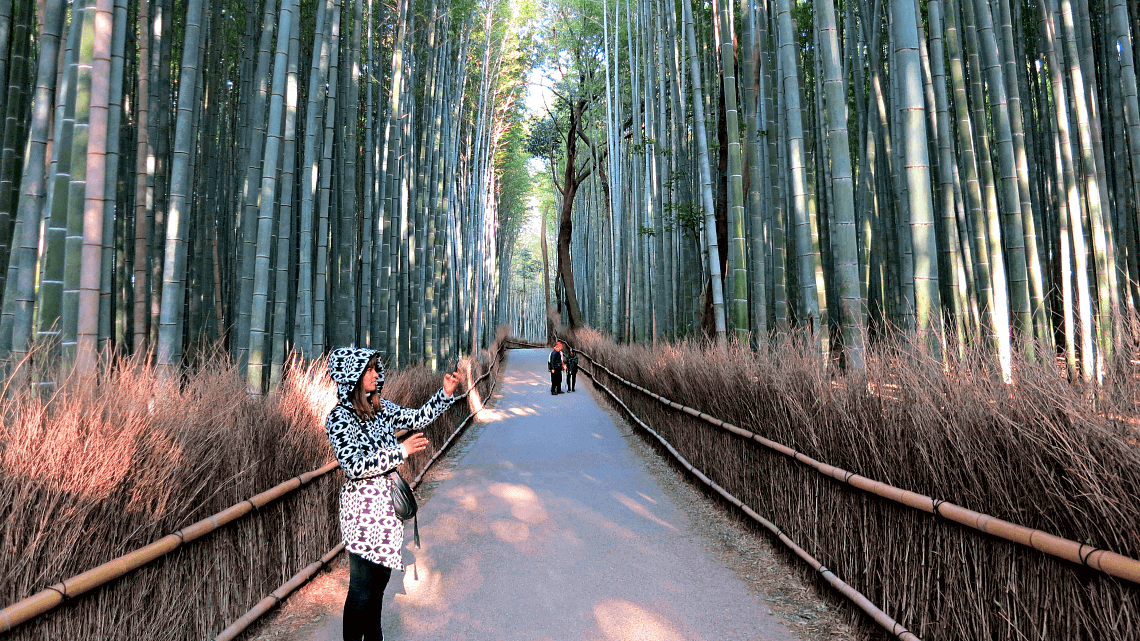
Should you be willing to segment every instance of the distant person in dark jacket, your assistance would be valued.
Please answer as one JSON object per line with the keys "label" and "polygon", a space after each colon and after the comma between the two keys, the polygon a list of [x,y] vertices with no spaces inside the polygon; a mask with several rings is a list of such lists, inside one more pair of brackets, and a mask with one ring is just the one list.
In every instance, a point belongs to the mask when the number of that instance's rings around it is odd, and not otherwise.
{"label": "distant person in dark jacket", "polygon": [[563,343],[560,341],[555,344],[553,351],[550,354],[548,360],[548,368],[551,374],[551,394],[556,395],[561,393],[562,376],[564,365],[562,358]]}
{"label": "distant person in dark jacket", "polygon": [[564,360],[567,382],[567,390],[571,392],[575,391],[576,381],[576,375],[578,368],[579,357],[571,347],[566,346],[567,353]]}

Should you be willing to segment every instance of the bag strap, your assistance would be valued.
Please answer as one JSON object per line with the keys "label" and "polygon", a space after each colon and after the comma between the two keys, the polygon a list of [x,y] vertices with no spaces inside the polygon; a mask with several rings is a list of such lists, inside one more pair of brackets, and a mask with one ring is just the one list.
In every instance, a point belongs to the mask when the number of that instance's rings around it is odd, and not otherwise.
{"label": "bag strap", "polygon": [[[418,508],[413,516],[414,546],[415,549],[420,549],[420,536],[418,526]],[[391,473],[394,478],[402,478],[397,469]]]}

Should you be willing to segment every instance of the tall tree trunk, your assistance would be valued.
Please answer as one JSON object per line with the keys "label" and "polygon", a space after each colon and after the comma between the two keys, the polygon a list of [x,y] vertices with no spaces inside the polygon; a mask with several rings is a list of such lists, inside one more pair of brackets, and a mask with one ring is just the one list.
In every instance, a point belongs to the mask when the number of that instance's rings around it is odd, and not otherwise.
{"label": "tall tree trunk", "polygon": [[735,36],[733,31],[730,0],[714,0],[714,11],[719,15],[718,44],[721,66],[726,119],[728,174],[728,203],[730,210],[730,253],[732,257],[732,274],[731,323],[735,336],[739,342],[746,343],[748,339],[748,283],[743,184],[743,156],[739,135],[740,130],[737,100],[736,66],[734,46]]}
{"label": "tall tree trunk", "polygon": [[57,92],[54,134],[51,139],[53,152],[49,182],[44,203],[44,216],[46,229],[39,292],[36,304],[35,316],[38,320],[37,339],[44,341],[58,341],[63,291],[63,271],[66,240],[68,197],[72,156],[77,72],[75,61],[82,31],[83,10],[77,9],[72,13],[60,80],[63,84]]}
{"label": "tall tree trunk", "polygon": [[1130,269],[1133,293],[1137,297],[1131,305],[1140,308],[1140,290],[1136,283],[1140,278],[1140,260],[1137,256],[1140,246],[1140,202],[1140,101],[1138,97],[1134,47],[1128,10],[1123,0],[1110,0],[1112,34],[1111,43],[1119,47],[1121,88],[1126,129],[1131,171],[1131,187],[1133,202],[1131,210],[1125,207],[1121,213],[1125,220],[1125,228],[1131,228],[1133,235],[1129,249],[1132,263]]}
{"label": "tall tree trunk", "polygon": [[137,45],[138,57],[138,71],[136,109],[136,125],[135,210],[133,282],[133,330],[132,351],[138,355],[147,349],[149,310],[147,278],[148,274],[147,261],[149,250],[146,201],[148,165],[147,161],[151,154],[151,145],[149,139],[149,97],[151,21],[149,0],[139,0],[137,18],[139,29]]}
{"label": "tall tree trunk", "polygon": [[[95,373],[98,345],[99,305],[103,273],[104,215],[106,196],[109,103],[111,87],[111,39],[106,36],[114,30],[114,5],[112,0],[97,0],[93,17],[96,36],[93,45],[91,105],[86,167],[87,180],[85,186],[81,267],[82,271],[79,281],[77,336],[75,371],[81,375],[91,375]],[[118,137],[118,130],[111,134]]]}
{"label": "tall tree trunk", "polygon": [[83,263],[85,199],[87,178],[88,144],[90,139],[93,80],[92,63],[96,38],[95,29],[95,0],[89,0],[82,9],[82,28],[76,60],[76,98],[71,145],[71,162],[64,227],[65,231],[63,266],[63,283],[59,327],[64,363],[69,367],[75,365],[80,311],[79,306],[81,280],[84,267]]}
{"label": "tall tree trunk", "polygon": [[815,254],[812,247],[811,223],[807,192],[808,182],[802,118],[800,79],[796,55],[795,34],[792,23],[790,0],[777,0],[778,51],[781,60],[784,103],[786,116],[788,165],[791,175],[792,198],[797,269],[796,274],[799,281],[799,308],[804,312],[800,321],[806,325],[811,343],[817,351],[822,349],[820,342],[821,321],[815,274]]}
{"label": "tall tree trunk", "polygon": [[[768,113],[760,96],[765,92],[761,85],[765,80],[761,66],[761,45],[754,17],[755,12],[748,0],[740,0],[740,13],[743,24],[741,55],[743,74],[747,146],[745,156],[749,172],[748,198],[750,219],[749,237],[751,326],[755,332],[754,341],[761,345],[767,338],[767,303],[765,244],[765,209],[770,207],[771,189],[767,174],[768,165],[766,155],[768,133],[766,129]],[[760,132],[762,122],[766,130]]]}
{"label": "tall tree trunk", "polygon": [[[952,306],[952,317],[959,347],[964,347],[966,340],[967,301],[969,293],[966,287],[966,276],[959,267],[959,254],[956,248],[959,235],[956,221],[957,203],[954,174],[957,161],[950,129],[949,102],[947,93],[945,57],[943,42],[943,16],[941,0],[931,0],[928,4],[930,32],[930,54],[934,95],[937,113],[936,133],[939,156],[938,168],[941,193],[942,233],[939,238],[945,245],[947,274],[953,280],[942,290],[952,292],[953,299],[947,303]],[[968,248],[964,243],[961,249],[964,254]]]}
{"label": "tall tree trunk", "polygon": [[333,5],[333,0],[323,0],[317,4],[316,24],[308,88],[308,100],[306,108],[305,137],[298,231],[299,246],[298,273],[298,287],[294,342],[300,352],[307,357],[315,356],[313,335],[314,329],[314,258],[315,253],[314,232],[314,208],[318,192],[318,161],[319,145],[323,140],[322,127],[325,99],[324,87],[328,73]]}
{"label": "tall tree trunk", "polygon": [[1016,325],[1028,340],[1024,344],[1032,351],[1033,329],[1025,254],[1025,238],[1010,114],[1005,81],[989,4],[981,0],[975,0],[974,4],[981,57],[986,77],[986,88],[989,93],[990,114],[993,121],[1000,175],[999,193],[1005,222],[1002,233],[1005,259],[1009,277],[1010,301]]}
{"label": "tall tree trunk", "polygon": [[1029,359],[1038,358],[1036,347],[1045,348],[1043,355],[1050,353],[1051,337],[1044,306],[1044,288],[1030,185],[1029,165],[1026,147],[1026,137],[1020,88],[1017,57],[1010,6],[1010,0],[998,0],[997,4],[1001,23],[1001,36],[998,43],[1008,99],[1009,119],[1012,140],[1014,169],[1020,201],[1020,208],[1014,211],[1013,223],[1015,227],[1009,232],[1020,237],[1025,259],[1028,284],[1027,295],[1031,325],[1025,326],[1024,335],[1027,344],[1023,351]]}
{"label": "tall tree trunk", "polygon": [[[1067,197],[1061,201],[1061,250],[1060,263],[1066,311],[1066,324],[1072,315],[1068,310],[1074,307],[1071,301],[1075,293],[1078,328],[1066,330],[1071,374],[1075,369],[1075,357],[1072,353],[1075,342],[1075,330],[1080,332],[1081,374],[1086,381],[1091,380],[1096,370],[1096,353],[1094,347],[1095,328],[1092,321],[1091,299],[1084,218],[1077,177],[1076,161],[1073,155],[1074,142],[1070,132],[1071,118],[1064,69],[1067,51],[1061,49],[1056,35],[1061,31],[1062,17],[1058,9],[1058,0],[1050,0],[1041,5],[1042,17],[1056,120],[1056,142],[1063,189]],[[1069,274],[1070,263],[1077,282],[1072,284]],[[1096,198],[1095,194],[1087,194],[1090,199]],[[1068,255],[1071,250],[1071,262]]]}
{"label": "tall tree trunk", "polygon": [[[1096,174],[1098,165],[1095,154],[1092,123],[1086,87],[1087,80],[1083,72],[1085,64],[1081,62],[1081,53],[1077,47],[1075,19],[1071,0],[1061,0],[1060,16],[1066,60],[1069,64],[1070,73],[1069,92],[1075,114],[1088,210],[1087,214],[1093,243],[1094,272],[1096,279],[1096,300],[1099,308],[1096,317],[1096,337],[1097,349],[1096,369],[1097,381],[1101,380],[1107,363],[1111,361],[1113,348],[1113,321],[1115,289],[1110,284],[1107,244],[1103,231],[1103,217],[1101,182]],[[1073,233],[1077,232],[1075,216]],[[1082,243],[1085,234],[1080,233]],[[1073,251],[1080,251],[1075,245]]]}
{"label": "tall tree trunk", "polygon": [[102,215],[103,221],[98,322],[98,349],[108,351],[120,341],[120,336],[125,336],[125,327],[120,331],[115,329],[113,315],[117,315],[113,288],[117,279],[126,280],[125,271],[125,260],[116,261],[116,231],[119,214],[118,197],[121,159],[123,100],[128,12],[127,0],[113,0],[113,28],[110,46],[110,82],[108,98],[106,161]]}
{"label": "tall tree trunk", "polygon": [[329,45],[329,69],[326,86],[328,91],[323,123],[323,143],[319,174],[319,201],[317,205],[317,227],[313,314],[313,351],[318,354],[333,346],[327,335],[327,305],[329,262],[330,225],[333,171],[332,167],[338,99],[339,60],[341,17],[341,0],[334,0],[331,10],[331,27]]}
{"label": "tall tree trunk", "polygon": [[268,389],[274,389],[281,378],[286,355],[286,340],[290,305],[295,304],[295,288],[290,286],[289,277],[296,260],[291,249],[294,241],[293,230],[294,208],[294,187],[296,168],[296,127],[299,83],[298,70],[300,59],[300,16],[294,16],[289,37],[287,79],[286,84],[283,165],[277,221],[276,280],[274,288],[275,295],[272,328],[272,362]]}
{"label": "tall tree trunk", "polygon": [[239,230],[241,250],[238,263],[240,279],[237,304],[237,320],[234,347],[235,355],[243,372],[248,363],[253,304],[259,201],[263,156],[266,139],[266,109],[269,91],[269,77],[275,9],[279,0],[265,0],[252,98],[250,108],[249,155],[242,192],[243,196]]}
{"label": "tall tree trunk", "polygon": [[573,209],[577,191],[592,171],[592,166],[588,159],[583,163],[584,167],[578,168],[578,138],[582,133],[583,124],[582,119],[588,102],[582,97],[572,103],[565,148],[565,168],[561,188],[562,200],[559,220],[557,277],[564,287],[570,327],[575,328],[584,325],[578,301],[571,257],[570,246],[573,230]]}
{"label": "tall tree trunk", "polygon": [[914,254],[914,330],[921,335],[930,335],[929,348],[938,351],[940,342],[937,337],[942,333],[941,303],[938,293],[938,257],[937,238],[934,227],[934,205],[930,190],[930,167],[925,123],[923,117],[922,75],[919,54],[918,16],[914,14],[914,2],[910,0],[893,0],[890,5],[894,15],[893,33],[899,73],[903,82],[902,103],[898,108],[903,118],[903,132],[902,149],[906,167],[906,190],[910,213],[911,240]]}
{"label": "tall tree trunk", "polygon": [[339,103],[342,107],[343,123],[337,130],[344,136],[339,147],[343,170],[339,172],[343,183],[337,210],[337,250],[333,259],[336,269],[334,284],[331,290],[333,321],[330,337],[330,346],[356,344],[357,309],[358,237],[356,207],[356,174],[359,89],[359,73],[358,54],[360,47],[363,0],[356,0],[352,4],[353,12],[352,32],[346,46],[346,60],[340,76],[345,95]]}

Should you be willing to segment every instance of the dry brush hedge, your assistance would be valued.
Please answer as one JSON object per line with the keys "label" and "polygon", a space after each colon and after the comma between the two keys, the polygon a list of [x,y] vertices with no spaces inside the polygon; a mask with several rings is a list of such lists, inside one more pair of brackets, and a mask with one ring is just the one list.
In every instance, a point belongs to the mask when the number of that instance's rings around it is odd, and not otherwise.
{"label": "dry brush hedge", "polygon": [[[264,397],[249,396],[236,366],[224,357],[205,362],[181,386],[163,378],[150,368],[117,363],[93,386],[64,382],[56,393],[46,398],[26,386],[0,400],[0,502],[3,524],[0,554],[0,598],[6,606],[52,585],[138,548],[300,474],[317,469],[333,459],[324,431],[324,415],[336,398],[323,360],[290,368],[278,390]],[[337,498],[343,475],[336,469],[303,488],[145,566],[14,629],[8,639],[210,639],[249,608],[338,543]],[[402,405],[423,404],[439,387],[442,375],[420,365],[389,374],[384,396]],[[425,430],[433,443],[442,443],[469,413],[465,403],[459,403]],[[471,360],[473,379],[492,366],[492,357],[484,353]],[[494,374],[478,386],[486,395],[494,382]]]}
{"label": "dry brush hedge", "polygon": [[[747,349],[707,350],[696,344],[619,346],[594,331],[578,331],[572,343],[618,374],[663,396],[857,474],[1127,556],[1140,559],[1140,464],[1135,403],[1140,397],[1137,363],[1126,360],[1094,401],[1049,368],[1019,363],[1017,385],[1008,387],[980,361],[956,360],[947,369],[908,348],[870,352],[865,378],[834,377],[820,370],[816,358],[788,344],[757,353]],[[598,371],[598,377],[703,473],[778,526],[838,575],[923,639],[1096,640],[1140,638],[1140,587],[867,494],[772,451],[668,407]]]}

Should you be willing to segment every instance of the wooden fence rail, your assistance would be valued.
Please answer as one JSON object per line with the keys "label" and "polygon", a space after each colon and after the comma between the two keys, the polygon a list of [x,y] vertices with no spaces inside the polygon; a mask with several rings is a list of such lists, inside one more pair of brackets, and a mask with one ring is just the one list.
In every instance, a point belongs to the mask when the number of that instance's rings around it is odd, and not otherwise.
{"label": "wooden fence rail", "polygon": [[76,597],[121,577],[171,553],[186,544],[237,520],[255,510],[261,508],[294,492],[337,468],[337,464],[332,462],[320,468],[290,479],[278,485],[134,551],[49,587],[0,611],[0,632],[6,632],[23,623],[56,608],[66,600]]}

